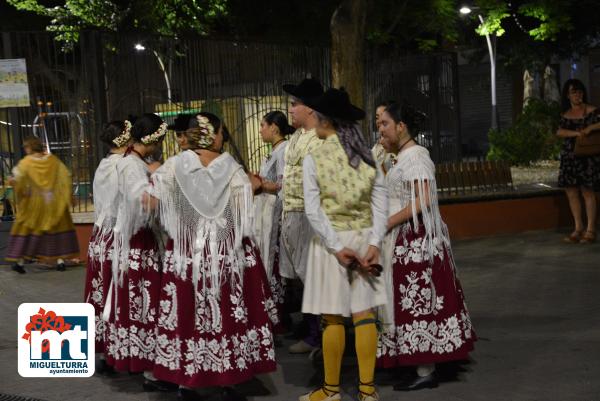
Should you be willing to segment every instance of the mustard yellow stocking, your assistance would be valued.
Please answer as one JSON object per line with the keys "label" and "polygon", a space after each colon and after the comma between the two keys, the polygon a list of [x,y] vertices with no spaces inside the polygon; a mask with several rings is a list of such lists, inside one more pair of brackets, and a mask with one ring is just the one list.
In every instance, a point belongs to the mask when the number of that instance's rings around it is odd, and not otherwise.
{"label": "mustard yellow stocking", "polygon": [[355,345],[358,362],[360,383],[359,387],[359,391],[366,395],[370,395],[375,392],[374,381],[374,375],[376,358],[378,335],[375,316],[372,312],[366,312],[352,316],[355,329]]}
{"label": "mustard yellow stocking", "polygon": [[322,346],[325,376],[323,388],[313,392],[310,396],[310,401],[323,401],[329,396],[340,391],[339,385],[342,359],[345,347],[345,329],[342,315],[322,315],[324,327],[322,338]]}

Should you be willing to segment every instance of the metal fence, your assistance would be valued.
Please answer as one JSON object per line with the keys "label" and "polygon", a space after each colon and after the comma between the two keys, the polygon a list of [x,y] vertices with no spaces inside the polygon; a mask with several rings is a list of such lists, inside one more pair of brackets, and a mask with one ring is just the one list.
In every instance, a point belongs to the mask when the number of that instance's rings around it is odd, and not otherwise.
{"label": "metal fence", "polygon": [[23,155],[21,145],[24,138],[32,134],[44,139],[51,151],[63,160],[73,174],[73,212],[90,211],[91,204],[90,197],[93,172],[97,164],[95,132],[91,127],[95,127],[93,104],[90,100],[91,88],[89,84],[95,71],[90,70],[85,56],[87,43],[83,41],[70,52],[64,52],[48,33],[2,33],[2,40],[0,44],[0,57],[5,58],[26,58],[31,107],[0,109],[0,147],[2,191],[4,196],[14,201],[11,189],[6,183],[13,167]]}
{"label": "metal fence", "polygon": [[[371,52],[368,56],[366,68],[366,79],[367,87],[365,103],[366,110],[374,110],[378,103],[389,100],[404,101],[408,102],[418,110],[425,114],[427,118],[417,137],[420,144],[428,148],[434,161],[440,162],[460,159],[460,129],[457,62],[455,54],[449,53],[421,56],[403,56]],[[374,128],[374,113],[369,116],[369,126]]]}
{"label": "metal fence", "polygon": [[329,85],[330,77],[329,50],[321,47],[305,47],[191,38],[170,39],[129,36],[104,36],[100,37],[103,43],[110,43],[115,51],[105,53],[105,73],[107,85],[107,110],[109,118],[125,118],[127,113],[136,114],[151,111],[156,112],[170,122],[177,113],[202,110],[211,111],[222,117],[250,170],[257,171],[268,149],[262,142],[258,130],[262,116],[272,110],[287,110],[287,97],[281,88],[284,83],[298,82],[308,74],[321,79],[325,85]]}
{"label": "metal fence", "polygon": [[[67,52],[45,32],[2,33],[0,58],[26,58],[32,107],[0,109],[0,146],[2,189],[10,196],[10,188],[3,184],[13,165],[22,157],[21,142],[25,136],[34,134],[44,138],[50,145],[50,149],[64,161],[73,173],[73,212],[92,211],[91,182],[95,168],[107,150],[97,140],[104,122],[154,111],[170,123],[178,112],[211,111],[223,118],[245,163],[251,171],[257,171],[269,148],[260,140],[259,127],[262,116],[273,109],[287,112],[288,98],[282,90],[282,84],[298,82],[309,74],[318,78],[328,87],[331,78],[329,48],[193,38],[166,38],[129,35],[113,35],[96,32],[84,32],[79,43]],[[430,148],[434,161],[451,160],[458,156],[459,142],[456,60],[451,54],[422,57],[401,57],[371,53],[367,59],[365,107],[369,115],[367,125],[374,126],[372,113],[377,102],[388,99],[407,99],[430,117],[420,136],[422,144]],[[164,149],[167,156],[177,151],[172,134],[168,135]]]}

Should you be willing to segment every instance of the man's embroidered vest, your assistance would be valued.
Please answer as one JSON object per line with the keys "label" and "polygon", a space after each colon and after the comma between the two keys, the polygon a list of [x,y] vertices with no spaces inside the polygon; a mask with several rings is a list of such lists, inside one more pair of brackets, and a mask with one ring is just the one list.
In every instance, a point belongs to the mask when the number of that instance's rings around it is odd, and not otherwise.
{"label": "man's embroidered vest", "polygon": [[315,162],[317,173],[317,179],[320,189],[321,206],[330,220],[335,230],[340,231],[357,230],[372,227],[371,195],[377,170],[361,161],[357,169],[352,168],[349,163],[348,158],[336,134],[332,135],[325,140],[320,147],[312,151],[311,155]]}
{"label": "man's embroidered vest", "polygon": [[302,129],[293,134],[289,141],[285,151],[285,162],[283,184],[283,205],[284,211],[304,211],[303,180],[303,171],[302,167],[304,158],[307,154],[321,145],[322,140],[317,137],[315,129],[305,131]]}

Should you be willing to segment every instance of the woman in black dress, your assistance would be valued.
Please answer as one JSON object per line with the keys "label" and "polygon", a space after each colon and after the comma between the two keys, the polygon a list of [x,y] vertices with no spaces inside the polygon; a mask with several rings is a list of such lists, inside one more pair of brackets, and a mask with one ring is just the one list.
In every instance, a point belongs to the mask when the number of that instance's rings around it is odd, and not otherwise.
{"label": "woman in black dress", "polygon": [[[559,129],[557,135],[565,139],[560,155],[560,166],[558,183],[559,187],[565,188],[571,212],[573,216],[575,225],[574,231],[563,240],[572,243],[590,243],[595,241],[596,237],[595,223],[596,219],[596,196],[595,191],[600,191],[600,155],[588,156],[576,156],[574,152],[576,137],[589,135],[592,130],[600,129],[600,110],[591,105],[587,104],[587,97],[586,90],[582,82],[576,79],[569,79],[564,84],[562,93],[563,113],[561,117]],[[587,223],[586,227],[583,223],[580,193],[584,200]]]}

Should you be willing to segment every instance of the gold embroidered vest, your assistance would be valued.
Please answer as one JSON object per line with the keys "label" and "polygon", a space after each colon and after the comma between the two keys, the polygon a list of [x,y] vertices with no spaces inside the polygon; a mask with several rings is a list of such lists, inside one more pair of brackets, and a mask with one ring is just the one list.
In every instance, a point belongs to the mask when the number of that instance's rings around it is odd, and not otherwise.
{"label": "gold embroidered vest", "polygon": [[350,166],[347,156],[336,134],[326,138],[320,147],[312,151],[311,155],[315,162],[317,173],[317,179],[320,190],[321,205],[336,231],[342,231],[357,230],[372,227],[371,195],[377,170],[361,161],[357,170]]}

